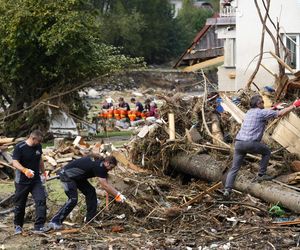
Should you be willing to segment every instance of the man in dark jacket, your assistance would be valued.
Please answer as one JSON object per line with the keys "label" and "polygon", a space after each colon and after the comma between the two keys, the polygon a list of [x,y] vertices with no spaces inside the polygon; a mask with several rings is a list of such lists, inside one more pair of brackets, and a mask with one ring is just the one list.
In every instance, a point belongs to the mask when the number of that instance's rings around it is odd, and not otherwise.
{"label": "man in dark jacket", "polygon": [[76,205],[78,201],[78,188],[85,196],[87,206],[86,219],[87,222],[91,220],[97,213],[97,198],[95,188],[89,183],[88,178],[99,177],[99,181],[103,189],[113,196],[117,202],[123,202],[127,199],[111,185],[107,181],[108,172],[114,168],[117,164],[116,158],[112,156],[109,156],[103,159],[95,159],[92,157],[84,157],[73,161],[68,164],[60,171],[59,176],[64,188],[65,193],[68,197],[68,201],[62,207],[51,220],[46,229],[59,229],[62,227],[62,223],[65,219],[70,213]]}
{"label": "man in dark jacket", "polygon": [[35,204],[36,210],[36,214],[34,228],[35,231],[43,231],[44,224],[46,219],[46,195],[44,187],[41,182],[40,173],[45,174],[45,172],[42,157],[42,147],[40,143],[42,139],[42,134],[40,130],[35,130],[30,135],[28,139],[16,145],[13,154],[13,165],[16,169],[15,180],[15,207],[14,216],[15,234],[21,234],[24,221],[25,210],[27,198],[30,192],[32,194]]}

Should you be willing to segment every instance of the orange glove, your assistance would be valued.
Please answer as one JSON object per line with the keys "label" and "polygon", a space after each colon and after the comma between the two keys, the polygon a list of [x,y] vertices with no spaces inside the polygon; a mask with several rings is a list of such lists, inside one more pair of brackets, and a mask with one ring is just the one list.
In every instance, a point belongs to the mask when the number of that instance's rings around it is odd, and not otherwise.
{"label": "orange glove", "polygon": [[26,176],[28,178],[33,178],[34,176],[34,171],[30,169],[26,168],[25,167],[22,171]]}
{"label": "orange glove", "polygon": [[300,106],[300,99],[299,99],[297,100],[293,103],[293,106],[296,108]]}
{"label": "orange glove", "polygon": [[119,202],[123,203],[126,199],[126,197],[119,192],[118,193],[115,198],[116,201]]}

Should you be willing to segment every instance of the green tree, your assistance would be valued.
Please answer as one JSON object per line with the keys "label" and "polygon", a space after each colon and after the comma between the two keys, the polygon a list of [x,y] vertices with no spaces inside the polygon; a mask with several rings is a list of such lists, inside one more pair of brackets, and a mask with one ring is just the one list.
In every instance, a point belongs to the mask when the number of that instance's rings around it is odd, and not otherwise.
{"label": "green tree", "polygon": [[[108,73],[123,69],[127,67],[137,66],[141,61],[140,59],[132,59],[120,54],[119,50],[114,47],[105,44],[100,32],[102,23],[99,14],[89,0],[0,0],[0,84],[0,98],[10,104],[9,108],[10,112],[23,108],[24,103],[30,104],[43,96],[63,91],[74,87],[89,79]],[[75,112],[78,105],[71,105],[70,109]],[[66,96],[66,100],[72,103],[72,99]]]}
{"label": "green tree", "polygon": [[134,6],[125,6],[122,0],[118,0],[110,5],[111,12],[107,12],[106,8],[101,10],[103,14],[102,15],[103,24],[102,26],[101,33],[106,43],[111,44],[122,49],[123,52],[130,55],[135,56],[139,55],[139,53],[135,53],[142,43],[142,30],[145,25],[142,14],[141,14],[135,10]]}
{"label": "green tree", "polygon": [[100,8],[104,21],[103,20],[102,32],[106,40],[107,41],[115,46],[122,47],[124,52],[133,56],[142,56],[149,63],[159,63],[168,61],[170,58],[178,53],[178,46],[176,46],[178,27],[177,22],[174,18],[174,11],[169,0],[95,0],[94,5]]}
{"label": "green tree", "polygon": [[195,36],[204,26],[206,22],[206,19],[212,16],[213,15],[213,11],[207,9],[201,8],[197,8],[193,6],[193,0],[184,0],[183,2],[183,6],[181,10],[179,10],[177,18],[178,22],[179,23],[183,41],[183,44],[185,44],[185,48],[190,45]]}

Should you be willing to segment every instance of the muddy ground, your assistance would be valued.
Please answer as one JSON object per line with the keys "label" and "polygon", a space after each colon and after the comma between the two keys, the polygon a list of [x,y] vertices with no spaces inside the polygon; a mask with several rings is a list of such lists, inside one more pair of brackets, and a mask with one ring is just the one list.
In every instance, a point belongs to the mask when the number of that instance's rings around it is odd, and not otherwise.
{"label": "muddy ground", "polygon": [[[63,230],[37,235],[30,231],[33,225],[34,209],[31,205],[26,212],[26,222],[23,235],[13,235],[13,213],[1,215],[0,230],[0,249],[7,249],[298,249],[300,238],[298,226],[278,226],[273,222],[281,218],[272,217],[268,211],[271,205],[263,202],[251,196],[235,192],[230,201],[223,201],[221,188],[205,195],[188,206],[183,205],[196,196],[211,187],[214,183],[207,183],[200,180],[191,179],[184,185],[182,176],[170,177],[149,172],[138,174],[127,168],[121,166],[110,175],[110,181],[128,198],[128,202],[122,204],[109,200],[106,208],[105,196],[102,196],[99,189],[99,215],[93,223],[84,227],[85,201],[81,195],[79,203],[67,220]],[[47,183],[48,199],[48,221],[66,199],[58,179]],[[1,199],[10,195],[13,189],[13,182],[5,182],[0,185],[1,189],[0,195]],[[289,218],[296,216],[286,211],[282,217]],[[1,206],[1,211],[11,208],[11,202],[6,207]],[[96,180],[92,182],[97,186]]]}
{"label": "muddy ground", "polygon": [[[266,203],[249,195],[240,193],[235,191],[232,198],[228,201],[223,199],[221,186],[213,191],[206,193],[204,192],[216,184],[206,182],[176,173],[172,173],[172,177],[164,175],[162,172],[149,170],[145,173],[137,173],[120,164],[110,175],[109,181],[128,198],[125,204],[116,203],[111,196],[108,201],[95,180],[91,180],[99,193],[98,216],[90,225],[84,224],[85,207],[84,197],[80,195],[79,203],[67,219],[62,230],[37,235],[32,233],[34,217],[34,207],[31,205],[27,208],[23,235],[14,235],[13,224],[13,213],[8,211],[13,208],[12,200],[0,206],[0,249],[160,249],[262,249],[300,249],[300,229],[297,225],[281,226],[275,222],[290,220],[298,216],[285,209],[280,215],[272,214],[268,211],[274,204]],[[67,199],[58,180],[54,180],[47,183],[46,187],[48,192],[47,207],[47,222]],[[14,189],[12,180],[0,182],[0,202],[13,193]],[[127,142],[130,136],[115,138],[105,138],[106,143],[112,143],[120,147]],[[130,93],[126,97],[127,101],[134,94]],[[202,194],[199,199],[193,200],[198,194]],[[96,114],[99,107],[93,106]],[[117,92],[115,98],[122,94]],[[107,94],[102,97],[107,98]],[[33,202],[29,198],[29,203]]]}

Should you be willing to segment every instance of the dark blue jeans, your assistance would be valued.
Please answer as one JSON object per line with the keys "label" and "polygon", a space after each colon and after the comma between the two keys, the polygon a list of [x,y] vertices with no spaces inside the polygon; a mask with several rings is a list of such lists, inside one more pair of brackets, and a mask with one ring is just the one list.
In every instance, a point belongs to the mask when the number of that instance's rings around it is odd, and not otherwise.
{"label": "dark blue jeans", "polygon": [[15,201],[14,220],[14,224],[23,227],[24,221],[25,209],[27,200],[29,193],[31,193],[35,203],[35,214],[36,212],[35,219],[34,228],[37,229],[43,227],[46,219],[46,194],[45,189],[41,182],[40,181],[36,181],[29,184],[21,184],[15,183],[15,189],[16,187],[15,196]]}
{"label": "dark blue jeans", "polygon": [[70,213],[77,204],[78,200],[78,189],[84,194],[86,202],[87,207],[86,216],[86,221],[88,221],[92,219],[96,214],[97,210],[97,198],[95,188],[89,183],[87,179],[82,179],[84,180],[77,181],[70,179],[66,180],[61,178],[61,182],[64,188],[64,190],[67,196],[68,196],[68,200],[63,206],[56,214],[51,220],[51,222],[54,222],[58,224],[61,224]]}
{"label": "dark blue jeans", "polygon": [[247,153],[256,154],[261,154],[262,156],[260,163],[259,175],[264,175],[266,172],[271,153],[270,149],[264,144],[260,142],[252,141],[236,141],[235,145],[235,149],[232,166],[227,175],[225,186],[225,188],[231,190],[233,186],[236,176],[240,168]]}

